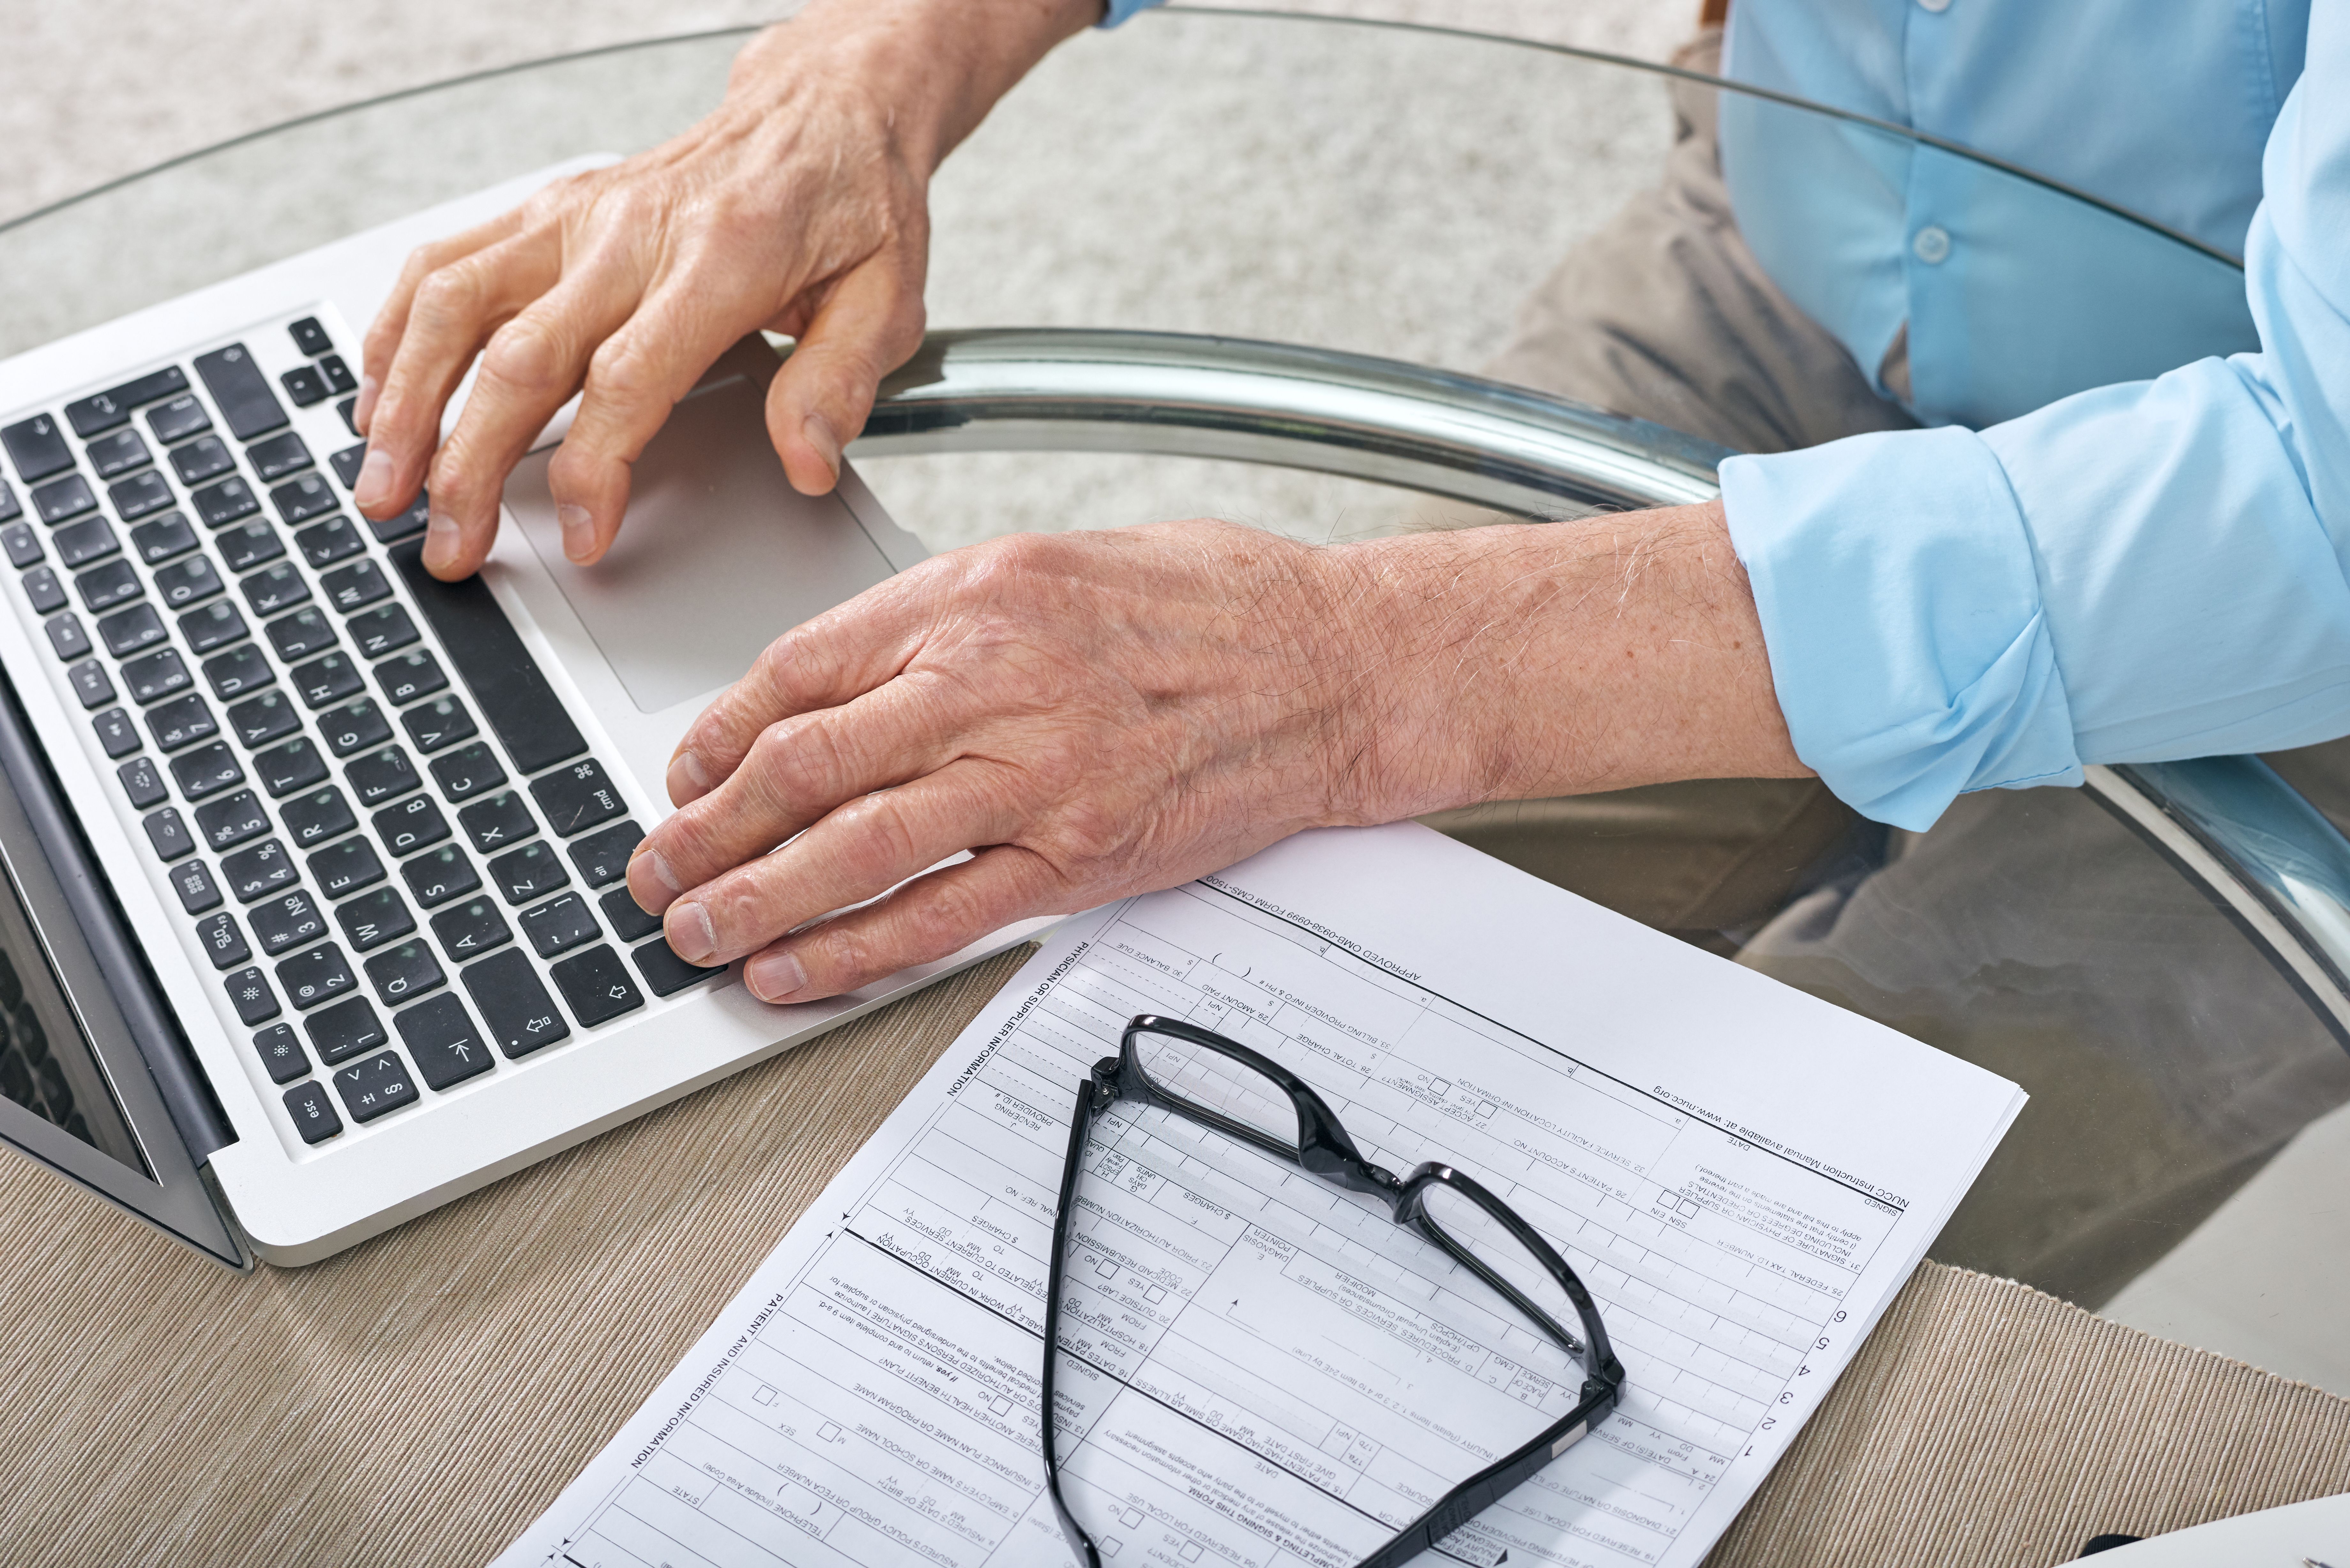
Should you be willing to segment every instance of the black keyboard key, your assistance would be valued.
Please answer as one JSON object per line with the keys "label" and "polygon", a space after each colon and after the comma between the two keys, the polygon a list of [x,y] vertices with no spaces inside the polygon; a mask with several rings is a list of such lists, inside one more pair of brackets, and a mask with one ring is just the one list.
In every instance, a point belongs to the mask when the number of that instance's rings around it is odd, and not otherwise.
{"label": "black keyboard key", "polygon": [[[275,673],[258,647],[248,642],[206,660],[202,667],[205,679],[219,698],[225,701],[273,682]],[[241,736],[244,732],[243,724],[238,722],[234,710],[230,715]],[[247,744],[259,743],[248,739]]]}
{"label": "black keyboard key", "polygon": [[229,708],[226,711],[232,732],[246,748],[258,748],[300,730],[300,718],[290,699],[281,691],[267,691]]}
{"label": "black keyboard key", "polygon": [[0,483],[0,523],[12,522],[21,516],[22,509],[11,487],[4,483]]}
{"label": "black keyboard key", "polygon": [[326,400],[331,394],[324,377],[311,366],[299,366],[282,373],[280,379],[288,396],[297,407],[309,407]]}
{"label": "black keyboard key", "polygon": [[337,452],[330,456],[329,465],[347,490],[354,490],[367,451],[366,441],[359,441]]}
{"label": "black keyboard key", "polygon": [[306,358],[314,358],[332,351],[333,345],[328,333],[317,317],[304,317],[290,324],[287,330],[298,351]]}
{"label": "black keyboard key", "polygon": [[364,697],[319,715],[317,727],[336,757],[347,757],[359,751],[379,744],[391,737],[389,723],[372,700]]}
{"label": "black keyboard key", "polygon": [[458,817],[475,850],[486,854],[530,837],[538,830],[525,803],[515,794],[505,793],[461,810]]}
{"label": "black keyboard key", "polygon": [[334,1108],[324,1084],[315,1080],[298,1085],[286,1092],[284,1098],[287,1115],[307,1145],[315,1145],[338,1135],[344,1128]]}
{"label": "black keyboard key", "polygon": [[203,697],[192,693],[151,708],[145,718],[157,745],[167,752],[215,735],[219,728]]}
{"label": "black keyboard key", "polygon": [[256,1033],[253,1038],[254,1048],[274,1082],[282,1085],[306,1075],[310,1070],[310,1064],[290,1025],[279,1023]]}
{"label": "black keyboard key", "polygon": [[550,959],[601,937],[601,929],[585,899],[577,894],[567,894],[523,912],[517,919],[534,950],[543,959]]}
{"label": "black keyboard key", "polygon": [[369,527],[380,543],[389,545],[410,537],[426,528],[429,515],[429,500],[421,493],[405,511],[383,520],[366,519]]}
{"label": "black keyboard key", "polygon": [[257,521],[224,530],[218,535],[221,557],[232,573],[242,573],[284,555],[284,545],[276,531],[265,521]]}
{"label": "black keyboard key", "polygon": [[78,574],[75,578],[76,589],[87,607],[95,614],[140,597],[144,590],[135,568],[127,560],[116,559],[105,562]]}
{"label": "black keyboard key", "polygon": [[197,357],[194,365],[233,434],[245,442],[284,426],[287,421],[267,381],[241,343]]}
{"label": "black keyboard key", "polygon": [[115,689],[103,665],[94,657],[70,667],[67,672],[69,682],[86,710],[93,710],[109,705],[117,700]]}
{"label": "black keyboard key", "polygon": [[68,568],[76,568],[115,553],[120,547],[112,528],[103,517],[92,517],[81,522],[65,525],[57,531],[55,541],[61,564]]}
{"label": "black keyboard key", "polygon": [[234,456],[230,449],[216,437],[208,435],[171,452],[171,463],[183,483],[192,488],[234,470]]}
{"label": "black keyboard key", "polygon": [[371,824],[379,839],[396,858],[447,839],[451,830],[437,804],[428,795],[419,794],[376,813]]}
{"label": "black keyboard key", "polygon": [[345,994],[359,983],[338,943],[327,942],[278,962],[276,972],[280,985],[299,1012]]}
{"label": "black keyboard key", "polygon": [[429,753],[475,735],[477,728],[462,702],[452,696],[411,707],[401,714],[402,724],[420,751]]}
{"label": "black keyboard key", "polygon": [[370,1003],[364,997],[355,996],[314,1012],[303,1024],[322,1061],[332,1066],[389,1044],[389,1037]]}
{"label": "black keyboard key", "polygon": [[174,511],[140,524],[129,531],[131,546],[143,563],[152,567],[196,547],[198,538],[182,513]]}
{"label": "black keyboard key", "polygon": [[493,1067],[492,1054],[476,1033],[461,1002],[452,993],[430,1000],[395,1015],[395,1023],[423,1078],[438,1092]]}
{"label": "black keyboard key", "polygon": [[599,946],[552,965],[549,972],[568,1008],[584,1026],[592,1027],[643,1005],[644,1000],[617,952],[610,946]]}
{"label": "black keyboard key", "polygon": [[296,874],[291,857],[279,839],[272,838],[224,857],[220,862],[221,873],[232,895],[242,904],[248,904],[294,882]]}
{"label": "black keyboard key", "polygon": [[142,819],[142,826],[158,857],[168,862],[192,852],[194,845],[176,808],[166,807]]}
{"label": "black keyboard key", "polygon": [[365,688],[361,670],[350,659],[339,653],[329,653],[297,667],[289,672],[289,680],[307,705],[315,711],[350,697]]}
{"label": "black keyboard key", "polygon": [[570,1029],[525,958],[518,951],[508,951],[471,965],[460,973],[493,1038],[509,1059],[517,1059],[568,1037]]}
{"label": "black keyboard key", "polygon": [[22,582],[28,600],[36,613],[47,614],[61,607],[68,602],[66,592],[55,573],[47,566],[36,566],[25,574]]}
{"label": "black keyboard key", "polygon": [[255,793],[246,789],[201,807],[195,814],[197,830],[206,846],[218,852],[267,833],[271,823]]}
{"label": "black keyboard key", "polygon": [[331,785],[286,802],[279,808],[287,836],[297,848],[306,850],[325,843],[357,826],[355,815],[339,789]]}
{"label": "black keyboard key", "polygon": [[418,640],[419,634],[405,609],[397,604],[385,606],[351,618],[346,624],[359,651],[367,658],[377,659]]}
{"label": "black keyboard key", "polygon": [[174,505],[175,497],[161,475],[151,470],[114,482],[109,488],[109,499],[117,516],[125,523],[130,523]]}
{"label": "black keyboard key", "polygon": [[89,442],[85,451],[99,480],[108,481],[147,465],[151,462],[151,456],[144,441],[135,430],[123,430]]}
{"label": "black keyboard key", "polygon": [[188,383],[182,371],[172,366],[67,405],[66,417],[77,434],[86,439],[126,422],[136,407],[188,391]]}
{"label": "black keyboard key", "polygon": [[310,452],[299,435],[291,431],[255,443],[247,449],[247,459],[263,483],[270,483],[310,466],[313,462]]}
{"label": "black keyboard key", "polygon": [[416,921],[396,890],[386,887],[350,898],[336,907],[337,919],[345,936],[355,950],[363,952],[387,942],[411,934],[416,929]]}
{"label": "black keyboard key", "polygon": [[281,659],[293,663],[336,646],[338,640],[332,621],[319,609],[312,606],[268,623],[265,629],[270,642]]}
{"label": "black keyboard key", "polygon": [[282,1011],[274,992],[258,967],[250,967],[227,977],[225,989],[241,1021],[249,1027],[258,1025],[276,1016]]}
{"label": "black keyboard key", "polygon": [[0,550],[5,552],[11,565],[20,569],[36,564],[43,559],[44,552],[39,536],[28,524],[18,523],[0,529]]}
{"label": "black keyboard key", "polygon": [[594,758],[587,758],[571,763],[535,782],[530,788],[555,835],[567,837],[621,816],[627,809],[617,789]]}
{"label": "black keyboard key", "polygon": [[241,579],[240,587],[248,604],[257,617],[266,618],[307,601],[310,596],[309,587],[300,573],[289,563],[282,562]]}
{"label": "black keyboard key", "polygon": [[445,977],[429,945],[421,940],[404,941],[365,961],[364,966],[370,981],[387,1005],[395,1007],[413,997],[421,995],[443,984]]}
{"label": "black keyboard key", "polygon": [[493,885],[502,892],[509,904],[521,904],[568,885],[569,875],[554,846],[540,840],[492,859],[487,865]]}
{"label": "black keyboard key", "polygon": [[255,775],[272,798],[280,798],[295,790],[307,789],[322,782],[328,776],[328,763],[307,736],[297,736],[278,746],[254,755]]}
{"label": "black keyboard key", "polygon": [[320,578],[320,589],[338,611],[348,615],[389,596],[391,590],[389,581],[374,561],[362,559],[327,574]]}
{"label": "black keyboard key", "polygon": [[118,759],[138,750],[140,742],[136,727],[125,709],[114,708],[97,715],[92,722],[94,730],[109,759]]}
{"label": "black keyboard key", "polygon": [[78,617],[68,612],[55,617],[44,624],[44,630],[57,656],[68,660],[87,656],[93,647],[87,631]]}
{"label": "black keyboard key", "polygon": [[47,415],[39,415],[0,430],[0,441],[18,475],[29,483],[73,466],[73,452],[55,421]]}
{"label": "black keyboard key", "polygon": [[179,396],[150,411],[147,417],[150,429],[159,441],[168,445],[212,429],[210,418],[200,401],[192,396]]}
{"label": "black keyboard key", "polygon": [[338,515],[301,530],[294,537],[305,559],[314,569],[325,567],[359,553],[365,548],[364,542],[347,518]]}
{"label": "black keyboard key", "polygon": [[606,919],[621,941],[632,944],[662,929],[662,917],[644,910],[626,887],[620,887],[604,894],[599,901]]}
{"label": "black keyboard key", "polygon": [[487,744],[476,742],[432,759],[428,765],[444,798],[452,803],[461,803],[504,784],[506,776]]}
{"label": "black keyboard key", "polygon": [[335,511],[340,503],[324,475],[311,472],[271,489],[271,499],[281,518],[290,527]]}
{"label": "black keyboard key", "polygon": [[265,956],[276,957],[327,933],[325,918],[307,893],[297,890],[265,900],[252,908],[247,914],[254,936]]}
{"label": "black keyboard key", "polygon": [[191,611],[179,617],[177,623],[181,635],[193,653],[201,656],[241,639],[246,635],[246,628],[241,613],[233,604],[223,601]]}
{"label": "black keyboard key", "polygon": [[592,889],[621,881],[630,857],[645,835],[632,818],[598,831],[568,846],[567,850],[585,884]]}
{"label": "black keyboard key", "polygon": [[446,688],[448,680],[430,650],[419,650],[382,660],[376,667],[377,678],[394,706],[400,706]]}
{"label": "black keyboard key", "polygon": [[394,549],[390,556],[471,693],[481,716],[523,774],[534,774],[586,751],[586,742],[486,586],[477,576],[452,585],[434,578],[421,567],[421,544],[411,540]]}
{"label": "black keyboard key", "polygon": [[36,515],[46,524],[53,525],[97,507],[96,496],[79,474],[73,473],[34,487],[29,492]]}
{"label": "black keyboard key", "polygon": [[432,918],[432,928],[443,950],[454,961],[461,963],[511,942],[513,934],[494,903],[485,898],[475,898],[451,908]]}
{"label": "black keyboard key", "polygon": [[215,741],[173,757],[169,765],[185,798],[192,802],[205,799],[244,781],[243,769],[234,753],[225,742]]}
{"label": "black keyboard key", "polygon": [[192,555],[185,558],[157,568],[152,575],[155,590],[167,607],[175,609],[194,605],[224,590],[223,581],[208,558],[200,555]]}
{"label": "black keyboard key", "polygon": [[417,856],[402,863],[402,874],[418,903],[429,909],[474,891],[481,886],[479,875],[461,849],[450,846]]}
{"label": "black keyboard key", "polygon": [[202,860],[192,860],[172,869],[170,876],[173,888],[186,913],[192,915],[202,913],[219,905],[222,896]]}
{"label": "black keyboard key", "polygon": [[399,746],[387,746],[380,751],[356,758],[346,764],[346,776],[362,806],[373,806],[394,798],[417,787],[421,782],[411,763]]}
{"label": "black keyboard key", "polygon": [[144,810],[169,798],[169,791],[152,758],[141,755],[118,766],[118,777],[134,809]]}
{"label": "black keyboard key", "polygon": [[209,486],[193,491],[190,499],[200,520],[209,528],[215,529],[250,515],[259,510],[259,502],[241,476],[231,475]]}
{"label": "black keyboard key", "polygon": [[383,867],[372,846],[364,838],[356,836],[343,840],[310,856],[307,864],[311,877],[328,898],[338,898],[383,879]]}
{"label": "black keyboard key", "polygon": [[365,1123],[414,1102],[420,1095],[415,1082],[395,1052],[387,1052],[339,1071],[334,1075],[335,1088],[354,1122]]}
{"label": "black keyboard key", "polygon": [[179,693],[192,687],[193,680],[176,650],[167,648],[125,662],[120,670],[132,700],[142,706]]}
{"label": "black keyboard key", "polygon": [[317,368],[328,386],[330,395],[338,396],[353,392],[357,389],[357,378],[340,356],[329,354],[320,359]]}
{"label": "black keyboard key", "polygon": [[151,606],[142,603],[103,618],[98,623],[98,631],[109,654],[118,659],[126,658],[163,640],[168,635],[160,615]]}
{"label": "black keyboard key", "polygon": [[633,950],[634,960],[648,986],[656,995],[666,997],[702,979],[725,972],[725,966],[704,967],[692,964],[676,954],[664,938],[648,942]]}

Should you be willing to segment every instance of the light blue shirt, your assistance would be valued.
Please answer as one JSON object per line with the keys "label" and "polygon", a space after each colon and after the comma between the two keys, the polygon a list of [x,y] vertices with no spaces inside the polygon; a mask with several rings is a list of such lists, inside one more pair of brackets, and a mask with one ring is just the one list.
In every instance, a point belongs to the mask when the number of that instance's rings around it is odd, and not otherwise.
{"label": "light blue shirt", "polygon": [[[2080,782],[2083,765],[2282,748],[2350,733],[2350,0],[1734,0],[1726,74],[1938,135],[2052,176],[2245,259],[2244,271],[1957,155],[1724,93],[1723,159],[1742,232],[1774,279],[1874,372],[1906,326],[1914,410],[1932,429],[1856,437],[1802,452],[1729,459],[1721,473],[1730,531],[1752,579],[1779,698],[1798,754],[1844,799],[1873,818],[1923,828],[1966,789]],[[1112,0],[1112,21],[1141,6]]]}

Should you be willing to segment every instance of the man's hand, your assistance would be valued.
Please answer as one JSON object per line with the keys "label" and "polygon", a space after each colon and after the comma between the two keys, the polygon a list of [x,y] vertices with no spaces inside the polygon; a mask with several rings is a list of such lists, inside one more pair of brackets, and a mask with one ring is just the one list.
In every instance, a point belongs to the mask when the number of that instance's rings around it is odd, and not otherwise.
{"label": "man's hand", "polygon": [[[1051,45],[1099,17],[1101,0],[818,0],[792,20],[763,33],[738,57],[723,106],[683,136],[624,163],[556,183],[515,212],[412,254],[367,338],[356,421],[369,441],[354,499],[369,517],[393,515],[425,484],[432,497],[424,564],[452,580],[475,571],[494,543],[504,478],[548,419],[584,385],[583,404],[548,472],[567,556],[578,562],[600,559],[622,522],[632,464],[677,402],[726,348],[761,327],[796,337],[800,345],[769,390],[767,424],[794,485],[821,494],[836,483],[842,446],[861,430],[879,379],[913,352],[922,334],[929,179],[939,161]],[[482,369],[457,425],[435,454],[444,406],[478,355]]]}
{"label": "man's hand", "polygon": [[[1800,774],[1774,701],[1752,598],[1715,505],[1545,525],[1479,529],[1322,550],[1212,521],[1003,540],[935,558],[785,635],[693,724],[672,760],[668,787],[681,809],[648,836],[629,868],[629,887],[684,958],[709,964],[751,954],[749,989],[769,1002],[833,995],[949,953],[1018,918],[1077,910],[1209,873],[1305,826],[1385,822],[1471,801],[1565,794],[1679,777]],[[798,929],[914,878],[879,903]],[[967,848],[973,858],[922,876],[923,869]]]}

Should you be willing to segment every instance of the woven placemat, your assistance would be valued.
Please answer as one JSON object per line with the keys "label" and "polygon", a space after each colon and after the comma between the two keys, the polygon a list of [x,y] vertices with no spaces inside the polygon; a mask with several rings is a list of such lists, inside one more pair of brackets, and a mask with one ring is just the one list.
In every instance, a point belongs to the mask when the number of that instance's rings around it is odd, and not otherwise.
{"label": "woven placemat", "polygon": [[[1013,952],[312,1269],[232,1276],[25,1161],[0,1157],[0,1211],[10,1216],[0,1262],[1,1564],[16,1565],[480,1564],[545,1508],[673,1365],[808,1202],[1023,960]],[[1835,1563],[2051,1564],[2098,1531],[2149,1532],[2350,1488],[2350,1404],[2105,1323],[2022,1287],[1929,1265],[1910,1284],[1778,1473],[1710,1560],[1716,1568]]]}

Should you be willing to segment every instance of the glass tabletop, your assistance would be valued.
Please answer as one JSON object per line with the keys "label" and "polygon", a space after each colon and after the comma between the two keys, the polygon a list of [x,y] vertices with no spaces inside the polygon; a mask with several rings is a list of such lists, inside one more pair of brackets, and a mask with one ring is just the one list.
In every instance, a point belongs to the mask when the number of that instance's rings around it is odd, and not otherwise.
{"label": "glass tabletop", "polygon": [[[2330,1275],[2310,1270],[2350,1164],[2350,1064],[2325,1012],[2176,858],[2089,792],[2056,789],[1970,795],[1924,835],[1866,823],[1812,784],[1714,781],[1568,802],[1505,803],[1446,815],[1437,825],[1540,876],[2022,1082],[2033,1100],[1931,1255],[2020,1279],[2144,1327],[2350,1392]],[[936,180],[929,302],[933,327],[1108,327],[1274,340],[1526,381],[1732,446],[1741,431],[1543,372],[1527,353],[1561,287],[1678,180],[1716,113],[1712,88],[1654,66],[1487,37],[1302,16],[1165,13],[1059,49],[992,115]],[[200,153],[0,227],[0,354],[12,353],[427,205],[589,151],[634,152],[684,129],[717,101],[743,33],[727,31],[554,60],[355,106]],[[1091,527],[1211,513],[1318,541],[1476,521],[1475,507],[1338,473],[1141,452],[1007,451],[858,457],[876,493],[934,551],[1017,530]],[[2032,212],[2049,242],[2022,306],[1986,316],[1983,342],[2033,399],[2147,369],[2083,366],[2063,334],[2116,272],[2143,281],[2189,340],[2225,340],[2241,296],[2232,259],[2029,175],[1984,162],[1976,174]],[[1739,146],[1825,139],[1862,163],[1918,151],[1898,130],[1748,94],[1719,107]],[[2278,761],[2322,811],[2350,806],[2332,747]]]}

